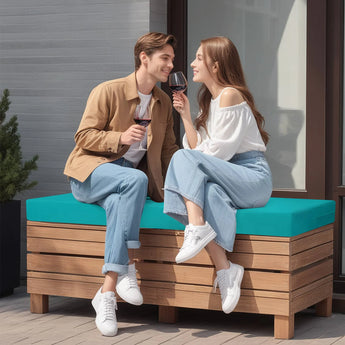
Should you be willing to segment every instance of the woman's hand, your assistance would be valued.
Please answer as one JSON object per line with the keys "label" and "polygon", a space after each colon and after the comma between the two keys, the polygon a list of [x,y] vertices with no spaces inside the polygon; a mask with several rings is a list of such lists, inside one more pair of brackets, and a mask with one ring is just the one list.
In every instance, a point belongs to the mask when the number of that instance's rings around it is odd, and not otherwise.
{"label": "woman's hand", "polygon": [[181,116],[183,118],[186,116],[190,116],[190,104],[188,98],[184,93],[180,92],[174,92],[173,95],[173,106],[176,110]]}
{"label": "woman's hand", "polygon": [[184,125],[185,131],[190,148],[195,148],[197,143],[198,138],[197,137],[197,133],[193,125],[193,124],[190,111],[190,103],[187,96],[184,93],[180,92],[177,92],[173,93],[173,105],[176,110],[180,115]]}

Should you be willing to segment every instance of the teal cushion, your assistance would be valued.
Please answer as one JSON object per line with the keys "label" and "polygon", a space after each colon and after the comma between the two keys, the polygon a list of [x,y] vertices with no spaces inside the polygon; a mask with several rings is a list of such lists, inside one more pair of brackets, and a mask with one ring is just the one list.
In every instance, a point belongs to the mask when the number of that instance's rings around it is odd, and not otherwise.
{"label": "teal cushion", "polygon": [[[260,208],[242,209],[237,211],[237,234],[243,234],[276,236],[291,237],[334,222],[335,212],[335,202],[331,200],[300,199],[280,198],[271,198],[265,207]],[[99,205],[81,203],[75,200],[72,194],[57,195],[32,199],[28,199],[26,203],[27,215],[27,219],[31,221],[99,225],[106,225],[106,219],[105,212]],[[145,205],[140,226],[145,228],[184,230],[184,226],[172,218],[163,213],[163,203],[158,203],[153,201],[148,198]]]}

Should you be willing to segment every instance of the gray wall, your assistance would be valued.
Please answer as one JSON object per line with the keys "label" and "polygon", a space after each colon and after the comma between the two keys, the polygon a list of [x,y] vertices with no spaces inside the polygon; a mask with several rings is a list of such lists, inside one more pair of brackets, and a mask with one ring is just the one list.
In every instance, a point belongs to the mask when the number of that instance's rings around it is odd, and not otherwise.
{"label": "gray wall", "polygon": [[11,104],[8,116],[15,114],[18,116],[24,160],[39,153],[38,170],[32,173],[31,178],[39,182],[36,187],[17,196],[22,202],[22,275],[25,275],[25,250],[26,246],[25,225],[25,199],[69,192],[69,186],[63,174],[64,165],[67,157],[74,146],[73,137],[81,118],[88,95],[92,88],[102,81],[124,76],[133,71],[133,47],[138,37],[149,31],[157,31],[166,32],[166,0],[77,0],[65,1],[43,0],[0,0],[0,89],[9,88]]}

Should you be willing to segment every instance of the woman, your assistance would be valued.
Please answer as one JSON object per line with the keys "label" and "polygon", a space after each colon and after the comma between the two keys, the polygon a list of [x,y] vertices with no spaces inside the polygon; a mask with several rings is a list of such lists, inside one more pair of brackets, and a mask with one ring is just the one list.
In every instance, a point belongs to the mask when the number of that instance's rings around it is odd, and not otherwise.
{"label": "woman", "polygon": [[215,286],[219,285],[222,301],[222,308],[225,313],[230,313],[237,305],[240,295],[240,289],[244,270],[242,266],[230,262],[227,258],[225,251],[232,251],[236,232],[236,209],[243,208],[263,207],[271,197],[272,187],[271,173],[263,153],[268,142],[268,134],[263,130],[264,119],[255,107],[253,97],[247,88],[238,52],[233,43],[226,37],[215,37],[203,40],[191,65],[193,69],[193,81],[202,83],[198,98],[200,111],[194,126],[191,117],[189,100],[182,92],[173,94],[173,106],[180,114],[186,131],[183,140],[184,149],[177,151],[171,160],[165,183],[165,191],[164,212],[186,225],[183,244],[176,258],[177,264],[189,260],[205,247],[213,262],[217,272]]}

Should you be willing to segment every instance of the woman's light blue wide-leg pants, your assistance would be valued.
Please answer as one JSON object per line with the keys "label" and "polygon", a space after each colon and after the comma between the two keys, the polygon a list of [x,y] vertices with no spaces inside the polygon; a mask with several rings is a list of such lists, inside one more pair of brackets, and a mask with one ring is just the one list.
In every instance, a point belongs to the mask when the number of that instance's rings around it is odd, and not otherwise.
{"label": "woman's light blue wide-leg pants", "polygon": [[186,225],[188,221],[187,211],[183,197],[193,202],[203,209],[204,219],[210,224],[217,234],[215,242],[228,251],[232,251],[236,232],[236,209],[262,207],[268,202],[272,191],[272,181],[270,169],[263,153],[256,151],[251,151],[234,155],[229,162],[203,153],[197,150],[181,149],[174,154],[170,163],[165,181],[164,196],[164,212]]}

